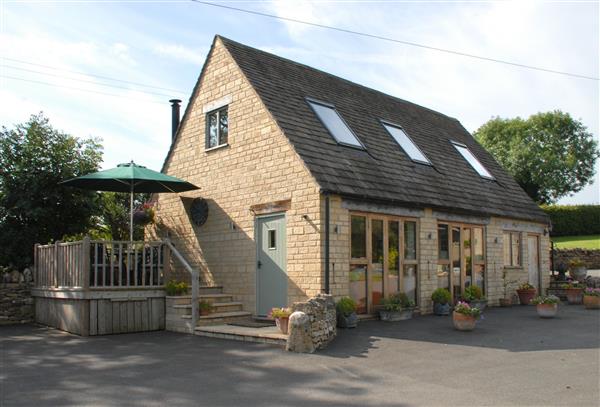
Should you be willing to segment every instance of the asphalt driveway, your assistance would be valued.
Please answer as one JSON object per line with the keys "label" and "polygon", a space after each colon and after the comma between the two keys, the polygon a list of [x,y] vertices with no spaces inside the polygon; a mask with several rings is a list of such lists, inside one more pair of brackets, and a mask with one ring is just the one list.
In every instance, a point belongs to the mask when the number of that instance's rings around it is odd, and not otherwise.
{"label": "asphalt driveway", "polygon": [[598,406],[600,402],[600,312],[564,305],[555,320],[537,319],[533,306],[486,310],[485,318],[473,333],[453,331],[448,317],[424,316],[396,323],[364,322],[355,330],[341,331],[335,342],[326,350],[313,355],[289,354],[274,346],[230,341],[164,332],[82,338],[39,326],[0,327],[0,406],[199,406],[286,406],[455,406],[462,405],[483,406],[536,405]]}

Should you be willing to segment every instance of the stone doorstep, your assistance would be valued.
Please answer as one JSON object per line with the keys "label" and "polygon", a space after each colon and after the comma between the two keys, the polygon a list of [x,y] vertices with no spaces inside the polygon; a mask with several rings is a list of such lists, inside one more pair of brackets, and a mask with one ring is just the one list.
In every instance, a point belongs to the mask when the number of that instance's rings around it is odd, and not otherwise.
{"label": "stone doorstep", "polygon": [[265,343],[285,346],[288,335],[282,334],[276,326],[270,327],[255,328],[251,327],[244,327],[228,325],[214,325],[210,326],[196,327],[194,334],[199,336],[212,337],[216,338],[259,343]]}

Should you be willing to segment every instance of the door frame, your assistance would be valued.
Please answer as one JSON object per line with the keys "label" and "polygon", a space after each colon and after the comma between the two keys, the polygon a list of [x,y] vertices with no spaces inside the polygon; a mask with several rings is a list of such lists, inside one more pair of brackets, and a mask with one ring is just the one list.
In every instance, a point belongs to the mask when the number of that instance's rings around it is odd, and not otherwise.
{"label": "door frame", "polygon": [[[259,316],[259,300],[260,292],[259,275],[258,264],[260,251],[261,249],[259,245],[259,234],[260,232],[259,221],[266,218],[278,217],[282,216],[285,223],[286,234],[284,244],[286,249],[285,258],[285,262],[284,269],[287,276],[287,212],[285,211],[256,215],[254,216],[254,239],[256,248],[255,253],[254,267],[255,271],[255,315]],[[286,301],[288,298],[288,285],[286,281]]]}
{"label": "door frame", "polygon": [[537,245],[537,272],[538,294],[543,295],[542,275],[541,266],[541,235],[538,233],[526,233],[527,245],[527,281],[529,281],[529,237],[535,237],[537,242],[536,247]]}

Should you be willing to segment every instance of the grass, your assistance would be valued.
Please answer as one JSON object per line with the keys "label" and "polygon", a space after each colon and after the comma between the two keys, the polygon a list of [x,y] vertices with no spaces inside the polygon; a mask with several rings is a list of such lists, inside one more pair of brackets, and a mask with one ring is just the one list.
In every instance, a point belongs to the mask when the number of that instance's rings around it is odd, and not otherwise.
{"label": "grass", "polygon": [[555,244],[555,248],[562,249],[571,249],[575,248],[590,249],[600,249],[600,235],[588,235],[584,236],[571,236],[553,237],[552,240]]}

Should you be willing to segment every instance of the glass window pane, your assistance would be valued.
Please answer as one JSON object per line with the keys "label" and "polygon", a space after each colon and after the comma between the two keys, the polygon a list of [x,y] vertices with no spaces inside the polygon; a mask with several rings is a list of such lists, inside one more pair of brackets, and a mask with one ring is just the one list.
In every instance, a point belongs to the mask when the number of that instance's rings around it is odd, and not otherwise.
{"label": "glass window pane", "polygon": [[462,294],[461,289],[461,254],[460,247],[461,235],[461,231],[459,227],[453,227],[452,230],[452,267],[453,297],[456,301]]}
{"label": "glass window pane", "polygon": [[416,260],[416,222],[405,221],[404,224],[404,258],[407,260]]}
{"label": "glass window pane", "polygon": [[351,258],[366,258],[366,218],[361,216],[351,216]]}
{"label": "glass window pane", "polygon": [[385,123],[384,126],[389,133],[396,141],[404,151],[412,160],[424,163],[430,164],[430,162],[427,158],[412,140],[405,132],[404,130],[399,127],[393,126],[389,124]]}
{"label": "glass window pane", "polygon": [[339,114],[334,108],[313,102],[309,102],[310,105],[314,110],[321,121],[337,142],[351,145],[362,148],[361,144],[343,120]]}
{"label": "glass window pane", "polygon": [[371,242],[372,246],[372,256],[371,260],[373,264],[374,263],[383,264],[383,220],[378,220],[374,219],[371,224],[372,240]]}
{"label": "glass window pane", "polygon": [[484,256],[483,233],[483,228],[473,228],[473,248],[474,254],[473,252],[475,262],[481,262],[484,260]]}
{"label": "glass window pane", "polygon": [[367,313],[367,296],[366,273],[366,266],[362,265],[351,265],[350,276],[350,295],[353,300],[357,303],[357,313],[362,314]]}
{"label": "glass window pane", "polygon": [[438,259],[443,260],[449,260],[449,250],[448,243],[449,239],[448,232],[448,225],[438,225]]}
{"label": "glass window pane", "polygon": [[465,228],[463,231],[463,240],[464,256],[466,273],[465,274],[465,287],[471,286],[472,268],[472,264],[471,229]]}
{"label": "glass window pane", "polygon": [[389,295],[399,292],[399,231],[399,222],[395,221],[389,221],[388,224],[388,285],[387,289]]}
{"label": "glass window pane", "polygon": [[450,266],[447,264],[443,265],[438,265],[437,268],[437,287],[440,288],[444,288],[449,289],[449,280],[450,276],[449,274]]}
{"label": "glass window pane", "polygon": [[408,297],[410,299],[417,303],[417,292],[416,288],[417,284],[417,265],[405,265],[403,271],[403,291]]}
{"label": "glass window pane", "polygon": [[484,273],[485,267],[482,263],[478,265],[474,265],[473,268],[473,277],[474,281],[473,284],[481,288],[483,293],[485,294]]}
{"label": "glass window pane", "polygon": [[478,160],[466,146],[457,143],[453,143],[454,146],[463,157],[472,167],[480,176],[492,179],[495,179],[489,172]]}
{"label": "glass window pane", "polygon": [[269,230],[268,233],[268,241],[269,249],[276,249],[276,230]]}
{"label": "glass window pane", "polygon": [[372,297],[371,300],[374,307],[380,304],[383,297],[383,264],[378,263],[373,265],[372,269],[371,278],[371,293]]}
{"label": "glass window pane", "polygon": [[218,137],[217,118],[217,114],[218,113],[214,112],[207,115],[208,122],[208,129],[207,148],[214,147],[218,145]]}
{"label": "glass window pane", "polygon": [[511,266],[511,260],[512,258],[510,250],[511,250],[511,234],[504,231],[503,236],[503,249],[504,265],[507,266]]}
{"label": "glass window pane", "polygon": [[227,108],[220,110],[219,113],[219,143],[220,145],[225,144],[228,142],[228,112]]}
{"label": "glass window pane", "polygon": [[521,264],[520,259],[520,234],[518,233],[511,233],[512,253],[512,265],[514,266],[518,266]]}

